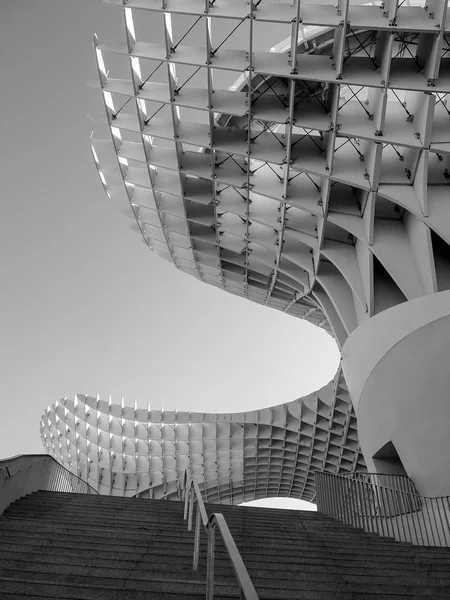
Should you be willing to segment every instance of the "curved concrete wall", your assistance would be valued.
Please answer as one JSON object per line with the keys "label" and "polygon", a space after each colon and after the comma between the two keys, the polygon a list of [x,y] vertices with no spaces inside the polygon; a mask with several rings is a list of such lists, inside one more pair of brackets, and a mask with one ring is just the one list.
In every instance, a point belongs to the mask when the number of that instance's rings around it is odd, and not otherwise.
{"label": "curved concrete wall", "polygon": [[357,416],[360,439],[368,470],[377,470],[373,457],[385,444],[392,442],[407,473],[414,481],[420,493],[427,496],[450,495],[450,437],[447,432],[450,419],[450,292],[446,291],[399,305],[378,315],[358,328],[348,339],[343,349],[343,368]]}

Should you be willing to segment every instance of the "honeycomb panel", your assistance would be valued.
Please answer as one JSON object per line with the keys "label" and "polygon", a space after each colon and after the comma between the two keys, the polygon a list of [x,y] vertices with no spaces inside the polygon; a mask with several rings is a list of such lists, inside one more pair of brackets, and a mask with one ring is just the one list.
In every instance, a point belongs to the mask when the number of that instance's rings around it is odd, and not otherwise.
{"label": "honeycomb panel", "polygon": [[[340,348],[356,326],[395,304],[450,288],[450,108],[450,20],[447,0],[316,1],[173,0],[109,0],[124,12],[125,40],[110,46],[94,41],[105,114],[96,118],[110,129],[110,139],[92,139],[92,152],[105,191],[133,221],[146,245],[177,268],[226,291],[307,320],[333,334]],[[333,401],[314,402],[308,397],[298,402],[300,418],[296,431],[286,430],[284,443],[268,419],[242,425],[243,448],[233,446],[237,463],[231,463],[229,441],[239,434],[217,424],[216,441],[184,439],[183,450],[198,472],[211,499],[233,502],[277,493],[310,499],[315,495],[311,471],[364,469],[346,385],[341,375],[335,381]],[[270,50],[260,46],[261,32],[280,26],[287,36]],[[161,490],[169,483],[162,442],[150,442],[161,445],[160,455],[151,458],[152,473],[165,473]],[[160,35],[148,40],[149,20],[160,20]],[[140,493],[141,485],[110,483],[110,488]],[[161,440],[161,432],[151,424],[148,439]],[[332,426],[328,420],[326,407],[332,406]],[[209,448],[202,456],[198,444]]]}
{"label": "honeycomb panel", "polygon": [[[447,246],[450,240],[449,176],[450,136],[450,34],[447,0],[367,2],[357,0],[280,2],[232,0],[189,2],[141,0],[114,1],[124,12],[126,40],[109,46],[95,41],[100,83],[111,140],[92,140],[94,158],[107,193],[127,208],[146,244],[164,259],[201,280],[229,292],[307,320],[332,332],[340,346],[361,322],[394,304],[450,287]],[[272,24],[282,27],[289,36],[269,51],[256,44],[263,30]],[[161,23],[160,39],[147,39],[144,24],[149,17]],[[128,78],[114,78],[105,65],[122,59]]]}
{"label": "honeycomb panel", "polygon": [[365,467],[357,439],[356,420],[348,394],[343,387],[342,375],[338,377],[319,391],[289,403],[253,411],[230,414],[197,413],[145,409],[118,404],[83,395],[76,395],[74,400],[64,398],[47,409],[41,419],[41,437],[46,451],[64,466],[103,494],[151,497],[176,496],[176,480],[182,478],[185,468],[189,469],[201,486],[207,501],[233,503],[277,496],[314,500],[314,470],[324,470],[334,473],[365,472]]}

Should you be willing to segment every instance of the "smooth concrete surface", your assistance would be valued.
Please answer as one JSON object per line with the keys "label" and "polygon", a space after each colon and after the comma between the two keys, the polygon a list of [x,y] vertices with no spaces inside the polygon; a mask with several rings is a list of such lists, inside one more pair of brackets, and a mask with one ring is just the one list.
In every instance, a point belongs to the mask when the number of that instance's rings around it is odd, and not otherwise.
{"label": "smooth concrete surface", "polygon": [[31,466],[37,465],[48,458],[48,454],[36,454],[34,455],[18,455],[0,460],[0,470],[7,468],[8,470],[8,476],[12,476],[22,470]]}
{"label": "smooth concrete surface", "polygon": [[450,495],[450,437],[447,432],[450,419],[450,292],[446,291],[402,304],[383,312],[361,326],[350,336],[343,350],[343,367],[352,401],[357,414],[359,437],[369,472],[378,470],[373,457],[385,444],[392,442],[408,475],[414,482],[420,494],[427,496]]}

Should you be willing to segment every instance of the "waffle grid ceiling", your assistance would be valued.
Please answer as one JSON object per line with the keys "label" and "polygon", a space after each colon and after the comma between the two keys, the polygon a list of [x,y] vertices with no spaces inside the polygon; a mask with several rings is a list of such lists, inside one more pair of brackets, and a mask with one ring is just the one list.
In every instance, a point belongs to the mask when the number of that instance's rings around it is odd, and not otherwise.
{"label": "waffle grid ceiling", "polygon": [[[340,348],[357,325],[397,303],[450,288],[450,172],[450,18],[446,0],[327,1],[295,0],[284,2],[229,0],[108,0],[124,11],[125,43],[106,45],[94,40],[105,114],[95,119],[108,127],[109,139],[92,139],[92,152],[105,192],[134,223],[145,244],[179,269],[221,289],[307,320],[332,332]],[[188,466],[203,484],[207,499],[231,503],[273,495],[314,499],[313,471],[350,472],[365,470],[356,432],[356,421],[343,377],[339,372],[335,380],[314,394],[288,404],[237,415],[206,415],[134,409],[82,396],[62,400],[44,414],[40,430],[48,452],[103,492],[129,495],[174,493],[174,480]],[[269,51],[258,42],[267,27],[283,27],[289,36]],[[160,23],[160,39],[149,39],[147,23]]]}
{"label": "waffle grid ceiling", "polygon": [[[146,244],[164,259],[209,284],[314,323],[332,332],[340,346],[360,323],[391,305],[445,288],[449,278],[442,250],[450,241],[449,182],[450,122],[447,102],[450,90],[450,22],[446,0],[365,2],[351,0],[278,2],[233,0],[197,1],[109,0],[124,10],[126,41],[108,46],[94,39],[106,116],[99,119],[109,126],[111,139],[91,141],[95,161],[108,196],[117,200],[135,223]],[[272,24],[284,26],[291,36],[270,51],[260,51],[255,42],[259,30]],[[161,43],[147,40],[141,22],[149,15],[161,23]],[[122,59],[127,63],[128,78],[112,78],[106,64]],[[245,47],[232,47],[236,32],[243,32]],[[232,86],[222,83],[233,72],[238,79]]]}

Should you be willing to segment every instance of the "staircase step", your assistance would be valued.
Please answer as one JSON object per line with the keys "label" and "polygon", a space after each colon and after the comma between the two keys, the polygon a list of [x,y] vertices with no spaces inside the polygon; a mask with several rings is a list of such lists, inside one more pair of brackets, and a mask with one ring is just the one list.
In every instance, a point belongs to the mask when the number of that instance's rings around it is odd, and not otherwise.
{"label": "staircase step", "polygon": [[[76,527],[76,536],[85,539],[94,538],[100,536],[104,539],[121,537],[123,541],[131,539],[142,541],[151,540],[163,532],[167,541],[185,539],[192,540],[192,533],[187,530],[185,521],[178,527],[172,525],[166,529],[162,523],[150,525],[143,523],[130,528],[123,522],[113,523],[107,526],[99,526],[97,521],[91,525],[84,523]],[[32,538],[53,535],[57,538],[70,537],[75,540],[73,532],[74,523],[66,521],[39,521],[28,518],[21,520],[8,519],[0,523],[1,536],[6,539],[15,536],[19,530],[24,536]],[[285,553],[300,550],[304,553],[317,547],[317,536],[313,537],[302,535],[296,535],[289,539],[285,537],[282,546],[279,539],[273,535],[261,537],[254,535],[246,535],[242,532],[232,531],[237,544],[244,544],[251,545],[255,550],[269,546],[274,551]],[[397,555],[395,543],[378,547],[363,539],[353,542],[349,545],[347,541],[335,538],[321,537],[321,545],[331,551],[335,550],[357,552],[361,549],[377,550],[383,554],[389,553]],[[410,548],[405,548],[402,552],[408,552]]]}
{"label": "staircase step", "polygon": [[[107,587],[115,587],[114,581],[119,579],[119,583],[129,577],[136,581],[155,581],[180,580],[180,570],[175,564],[169,570],[151,569],[145,561],[135,562],[132,568],[121,568],[112,563],[107,567],[94,567],[90,564],[78,565],[51,563],[44,564],[32,562],[17,564],[13,561],[5,561],[0,569],[0,577],[7,578],[29,579],[35,581],[51,581],[55,583],[62,583],[69,579],[74,579],[81,584],[88,584],[91,578]],[[427,595],[426,590],[430,588],[430,580],[425,576],[421,577],[417,574],[402,577],[396,572],[389,576],[385,571],[376,576],[370,575],[362,569],[359,575],[337,572],[324,572],[317,567],[312,578],[310,573],[298,572],[294,581],[286,576],[286,572],[280,569],[277,573],[268,574],[264,571],[250,568],[251,577],[256,588],[294,590],[300,587],[305,589],[324,590],[329,589],[329,583],[333,584],[340,580],[346,583],[354,583],[367,589],[390,590],[396,594],[401,587],[405,591],[413,586],[417,592],[420,588],[422,595]],[[188,582],[204,583],[204,573],[201,572],[202,578],[191,570],[183,573],[183,580]],[[217,582],[237,585],[230,569],[225,577],[223,573],[217,573]],[[102,582],[105,578],[109,583]]]}
{"label": "staircase step", "polygon": [[[15,502],[0,518],[0,599],[70,600],[202,600],[205,594],[206,536],[202,532],[199,571],[192,573],[193,532],[188,532],[183,516],[184,504],[177,502],[63,493],[39,492]],[[418,600],[424,598],[450,598],[450,549],[415,547],[357,530],[317,513],[228,506],[206,504],[208,513],[222,513],[225,517],[261,600]],[[215,596],[217,600],[237,600],[239,589],[226,551],[217,533],[215,570],[216,578]]]}

